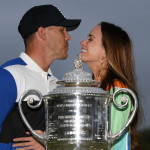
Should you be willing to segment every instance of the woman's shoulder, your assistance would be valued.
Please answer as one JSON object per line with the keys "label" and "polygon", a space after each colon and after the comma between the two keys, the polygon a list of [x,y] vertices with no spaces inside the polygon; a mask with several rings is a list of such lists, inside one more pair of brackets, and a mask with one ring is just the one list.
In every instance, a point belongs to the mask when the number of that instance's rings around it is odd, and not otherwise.
{"label": "woman's shoulder", "polygon": [[[126,88],[127,87],[123,82],[118,80],[119,79],[115,79],[114,82],[114,87],[121,88]],[[112,88],[112,87],[111,86],[111,88]]]}
{"label": "woman's shoulder", "polygon": [[114,89],[115,88],[127,88],[127,86],[121,81],[117,79],[114,79],[113,85],[107,87],[106,90],[106,91],[110,91]]}

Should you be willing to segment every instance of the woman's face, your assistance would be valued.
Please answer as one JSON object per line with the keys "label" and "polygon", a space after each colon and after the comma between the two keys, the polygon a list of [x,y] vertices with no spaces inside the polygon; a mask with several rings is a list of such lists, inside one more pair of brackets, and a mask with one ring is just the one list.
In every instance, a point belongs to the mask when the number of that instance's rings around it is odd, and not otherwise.
{"label": "woman's face", "polygon": [[97,65],[101,63],[101,59],[104,59],[101,57],[105,57],[105,50],[102,43],[102,36],[101,27],[102,26],[98,25],[97,26],[93,28],[86,39],[80,42],[81,48],[81,55],[82,61],[90,65],[91,64],[97,64]]}
{"label": "woman's face", "polygon": [[97,26],[93,28],[88,36],[85,40],[81,41],[80,46],[81,44],[81,57],[82,61],[86,63],[91,69],[94,74],[94,79],[100,82],[101,82],[106,74],[108,68],[106,56],[105,49],[102,43],[102,36],[101,27],[102,26],[98,25]]}

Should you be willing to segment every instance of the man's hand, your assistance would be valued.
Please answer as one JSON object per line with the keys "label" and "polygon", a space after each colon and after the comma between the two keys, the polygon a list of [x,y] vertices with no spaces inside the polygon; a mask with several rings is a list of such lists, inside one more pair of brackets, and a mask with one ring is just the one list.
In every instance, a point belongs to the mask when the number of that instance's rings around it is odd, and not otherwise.
{"label": "man's hand", "polygon": [[[22,143],[17,143],[12,146],[14,147],[21,147],[23,148],[18,148],[15,150],[32,150],[30,149],[35,150],[45,150],[45,147],[32,136],[28,137],[24,137],[18,138],[13,139],[14,142],[18,142],[22,141]],[[36,130],[36,132],[42,135],[43,135],[43,132],[40,130]],[[29,131],[28,133],[27,131],[26,134],[30,135]]]}

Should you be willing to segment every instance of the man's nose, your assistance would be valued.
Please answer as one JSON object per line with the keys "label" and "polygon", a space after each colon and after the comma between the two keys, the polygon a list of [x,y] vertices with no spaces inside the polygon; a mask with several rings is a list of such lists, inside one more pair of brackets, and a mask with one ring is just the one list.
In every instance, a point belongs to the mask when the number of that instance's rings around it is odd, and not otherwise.
{"label": "man's nose", "polygon": [[66,32],[65,39],[68,41],[72,40],[71,39],[71,37],[68,32]]}

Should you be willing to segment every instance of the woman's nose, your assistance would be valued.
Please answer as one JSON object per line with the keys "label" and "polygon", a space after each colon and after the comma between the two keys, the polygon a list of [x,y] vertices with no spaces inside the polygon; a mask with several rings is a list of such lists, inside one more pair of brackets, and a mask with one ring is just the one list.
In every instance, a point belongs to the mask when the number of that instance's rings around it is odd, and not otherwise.
{"label": "woman's nose", "polygon": [[84,40],[80,42],[81,47],[82,46],[86,44],[86,40]]}

